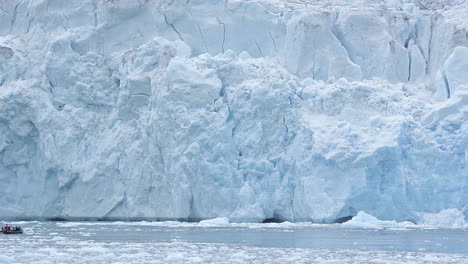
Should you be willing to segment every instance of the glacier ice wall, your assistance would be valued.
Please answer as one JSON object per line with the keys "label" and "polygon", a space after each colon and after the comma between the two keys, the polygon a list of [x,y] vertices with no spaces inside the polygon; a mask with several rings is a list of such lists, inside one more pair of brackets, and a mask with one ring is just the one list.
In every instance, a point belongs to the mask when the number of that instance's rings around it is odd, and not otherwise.
{"label": "glacier ice wall", "polygon": [[468,27],[462,23],[467,6],[464,2],[398,1],[297,1],[145,0],[72,1],[50,0],[14,0],[0,2],[0,94],[0,218],[124,219],[202,219],[224,216],[236,221],[260,221],[269,218],[297,221],[334,222],[365,211],[381,219],[418,221],[419,212],[433,213],[448,208],[458,208],[468,213],[468,32]]}

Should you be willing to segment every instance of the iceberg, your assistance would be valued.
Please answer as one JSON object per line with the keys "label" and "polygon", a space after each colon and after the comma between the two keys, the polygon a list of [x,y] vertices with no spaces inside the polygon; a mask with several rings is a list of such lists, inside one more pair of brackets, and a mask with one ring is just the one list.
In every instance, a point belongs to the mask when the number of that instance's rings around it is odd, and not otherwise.
{"label": "iceberg", "polygon": [[178,1],[151,0],[85,1],[13,0],[0,2],[0,75],[0,217],[5,219],[130,220],[200,220],[226,217],[232,222],[261,222],[267,219],[296,222],[335,223],[364,211],[382,220],[419,222],[421,213],[433,214],[452,207],[468,216],[468,150],[467,44],[466,3],[403,0],[373,1],[204,0]]}
{"label": "iceberg", "polygon": [[219,217],[219,218],[204,220],[200,221],[199,224],[201,226],[218,226],[227,225],[230,223],[228,218],[224,217]]}
{"label": "iceberg", "polygon": [[393,220],[391,221],[384,221],[377,219],[377,218],[362,211],[360,211],[357,215],[350,220],[342,224],[343,227],[364,228],[399,228],[416,227],[416,225],[410,222],[397,222]]}

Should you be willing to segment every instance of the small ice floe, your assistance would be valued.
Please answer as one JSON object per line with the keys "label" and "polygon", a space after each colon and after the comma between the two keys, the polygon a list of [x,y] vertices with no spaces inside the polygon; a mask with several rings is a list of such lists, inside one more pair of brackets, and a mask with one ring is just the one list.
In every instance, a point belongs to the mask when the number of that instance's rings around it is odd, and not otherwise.
{"label": "small ice floe", "polygon": [[342,226],[348,227],[369,228],[396,228],[415,227],[415,224],[408,222],[384,221],[377,218],[373,216],[362,211],[361,211],[349,221],[342,224]]}
{"label": "small ice floe", "polygon": [[168,263],[183,263],[185,258],[184,257],[181,253],[177,252],[176,252],[168,255],[165,260]]}
{"label": "small ice floe", "polygon": [[227,225],[230,223],[229,218],[225,217],[219,217],[214,219],[204,220],[199,222],[199,226],[216,226]]}
{"label": "small ice floe", "polygon": [[0,263],[11,263],[15,261],[15,259],[13,259],[13,258],[2,255],[0,255]]}
{"label": "small ice floe", "polygon": [[24,228],[23,230],[25,234],[31,235],[35,234],[34,230],[31,228]]}

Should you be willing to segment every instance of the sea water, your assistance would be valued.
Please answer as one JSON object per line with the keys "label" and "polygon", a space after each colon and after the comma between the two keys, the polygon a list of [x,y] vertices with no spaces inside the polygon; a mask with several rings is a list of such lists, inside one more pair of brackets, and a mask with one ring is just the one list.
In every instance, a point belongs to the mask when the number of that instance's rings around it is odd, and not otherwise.
{"label": "sea water", "polygon": [[339,225],[288,224],[223,224],[203,225],[196,223],[164,222],[22,222],[21,224],[25,231],[23,235],[2,235],[0,241],[0,263],[229,263],[468,263],[468,229],[416,228],[352,228]]}

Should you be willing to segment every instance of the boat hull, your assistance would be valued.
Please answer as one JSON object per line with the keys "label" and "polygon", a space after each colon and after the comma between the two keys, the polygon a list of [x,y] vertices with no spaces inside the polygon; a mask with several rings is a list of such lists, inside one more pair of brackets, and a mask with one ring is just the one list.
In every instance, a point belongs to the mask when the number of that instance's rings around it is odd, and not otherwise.
{"label": "boat hull", "polygon": [[24,232],[22,231],[10,231],[12,230],[6,231],[8,230],[3,230],[2,233],[5,234],[21,234]]}

